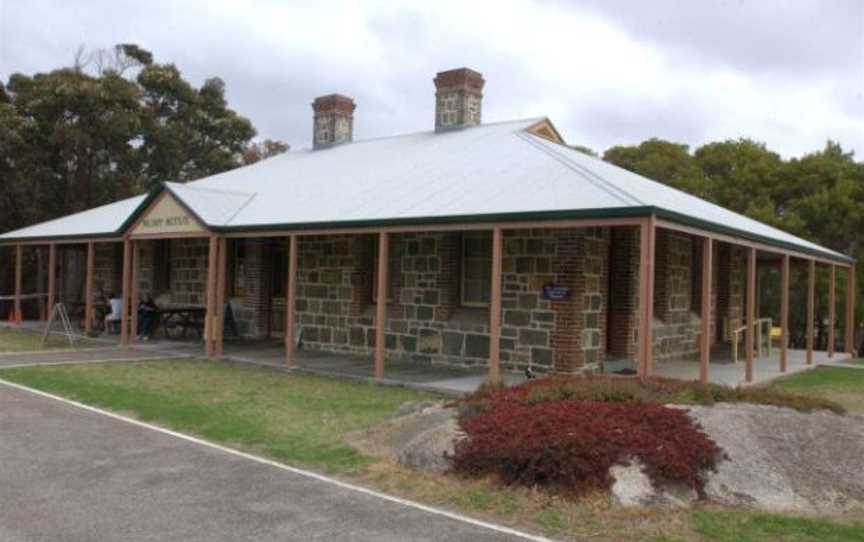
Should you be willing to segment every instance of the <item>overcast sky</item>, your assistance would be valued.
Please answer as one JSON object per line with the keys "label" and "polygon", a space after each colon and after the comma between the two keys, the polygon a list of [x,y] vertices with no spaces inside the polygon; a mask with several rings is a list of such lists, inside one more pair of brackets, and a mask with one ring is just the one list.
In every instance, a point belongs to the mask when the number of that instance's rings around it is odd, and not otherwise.
{"label": "overcast sky", "polygon": [[548,115],[569,142],[600,150],[657,136],[695,146],[710,141],[750,136],[786,156],[819,150],[830,137],[864,158],[864,0],[589,0],[565,2],[439,0],[366,2],[250,0],[233,2],[162,0],[0,0],[0,80],[17,71],[30,74],[69,64],[80,44],[94,49],[128,41],[153,51],[157,62],[173,62],[196,86],[211,75],[225,79],[230,106],[253,121],[261,136],[285,140],[296,148],[311,145],[311,101],[315,96],[338,91],[356,98],[355,140],[425,130],[433,127],[434,93],[432,79],[437,71],[466,65],[485,74],[484,122]]}

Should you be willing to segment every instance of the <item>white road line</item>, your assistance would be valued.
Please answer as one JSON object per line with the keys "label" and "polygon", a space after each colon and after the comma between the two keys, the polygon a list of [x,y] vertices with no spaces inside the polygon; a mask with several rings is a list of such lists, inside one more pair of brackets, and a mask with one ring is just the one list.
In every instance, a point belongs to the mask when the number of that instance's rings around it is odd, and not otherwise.
{"label": "white road line", "polygon": [[54,400],[89,411],[191,442],[299,475],[350,490],[447,518],[535,542],[555,542],[551,539],[527,533],[503,526],[475,519],[456,513],[432,507],[410,500],[401,498],[338,480],[313,472],[279,463],[271,460],[233,449],[202,439],[134,419],[22,385],[0,378],[0,384]]}

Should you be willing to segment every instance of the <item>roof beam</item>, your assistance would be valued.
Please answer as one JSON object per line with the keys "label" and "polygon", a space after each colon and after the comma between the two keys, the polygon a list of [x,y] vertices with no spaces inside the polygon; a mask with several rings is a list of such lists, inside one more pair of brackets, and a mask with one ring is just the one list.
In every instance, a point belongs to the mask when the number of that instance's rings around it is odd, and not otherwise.
{"label": "roof beam", "polygon": [[852,265],[849,263],[843,263],[827,258],[817,256],[803,252],[778,247],[770,244],[758,242],[729,235],[712,232],[707,230],[680,224],[666,220],[657,220],[657,227],[697,236],[713,238],[713,240],[727,243],[747,248],[752,248],[761,251],[773,253],[780,255],[787,255],[806,260],[811,260],[830,265],[838,265],[847,267]]}

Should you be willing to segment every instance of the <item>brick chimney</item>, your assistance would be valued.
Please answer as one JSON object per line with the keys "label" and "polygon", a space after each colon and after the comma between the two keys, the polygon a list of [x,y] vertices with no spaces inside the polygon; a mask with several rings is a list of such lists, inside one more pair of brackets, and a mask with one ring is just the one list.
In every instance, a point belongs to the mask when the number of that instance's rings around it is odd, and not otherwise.
{"label": "brick chimney", "polygon": [[437,73],[434,81],[436,88],[436,109],[435,128],[437,132],[477,125],[481,123],[482,90],[485,82],[481,74],[468,68],[460,68]]}
{"label": "brick chimney", "polygon": [[316,98],[312,104],[314,113],[313,136],[313,148],[317,149],[324,148],[352,141],[353,135],[353,113],[356,106],[352,98],[338,94],[331,94]]}

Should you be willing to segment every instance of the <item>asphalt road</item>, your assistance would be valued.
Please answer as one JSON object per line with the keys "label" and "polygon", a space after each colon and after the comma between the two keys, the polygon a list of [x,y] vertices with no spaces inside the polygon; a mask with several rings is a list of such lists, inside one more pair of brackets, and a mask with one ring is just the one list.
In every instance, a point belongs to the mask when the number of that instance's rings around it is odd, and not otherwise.
{"label": "asphalt road", "polygon": [[223,451],[0,384],[0,540],[7,542],[30,541],[237,541],[246,540],[397,541],[426,540],[457,541],[526,540],[516,534],[499,532],[288,471]]}

